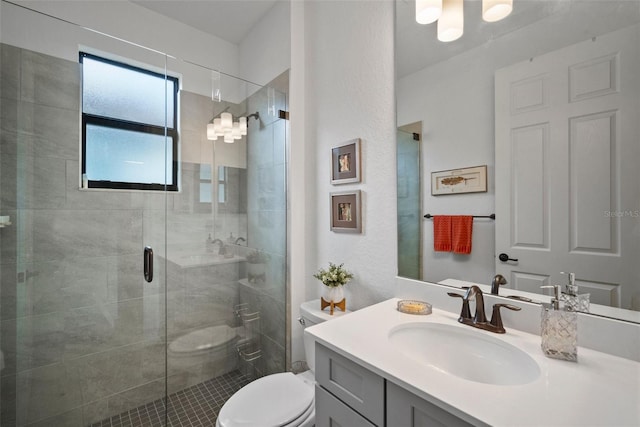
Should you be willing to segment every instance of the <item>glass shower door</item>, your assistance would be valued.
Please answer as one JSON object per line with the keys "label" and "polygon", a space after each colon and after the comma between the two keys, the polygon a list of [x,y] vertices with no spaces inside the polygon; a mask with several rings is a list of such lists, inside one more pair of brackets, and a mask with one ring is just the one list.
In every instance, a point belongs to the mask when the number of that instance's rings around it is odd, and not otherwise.
{"label": "glass shower door", "polygon": [[[82,154],[83,116],[81,49],[114,60],[143,67],[163,75],[166,68],[165,56],[2,1],[0,44],[0,303],[0,425],[7,426],[49,425],[54,426],[86,426],[113,417],[136,419],[140,405],[155,412],[154,425],[165,425],[164,400],[166,393],[166,277],[163,256],[166,250],[166,214],[167,196],[165,191],[89,188],[90,175],[83,179]],[[143,275],[143,247],[152,246],[155,254],[153,281],[145,282]],[[132,155],[120,158],[123,167],[143,168],[146,158]],[[52,32],[42,38],[32,38],[33,27]],[[123,101],[117,109],[124,111],[135,107]],[[164,83],[157,98],[166,99]],[[160,143],[170,145],[163,134]]]}
{"label": "glass shower door", "polygon": [[413,125],[413,129],[397,129],[397,178],[398,242],[398,275],[401,276],[420,280],[422,272],[421,230],[422,217],[421,212],[421,181],[420,158],[421,154],[420,145],[420,123]]}
{"label": "glass shower door", "polygon": [[[180,123],[181,145],[181,192],[170,195],[167,213],[167,321],[168,339],[167,354],[169,403],[179,409],[181,395],[192,396],[191,408],[199,417],[213,424],[222,405],[235,391],[248,382],[264,375],[285,370],[286,256],[286,158],[285,120],[278,118],[278,110],[286,108],[284,94],[271,87],[264,87],[206,67],[171,58],[167,66],[169,70],[179,70],[184,79],[179,94],[181,113]],[[222,125],[222,118],[232,123],[228,133]]]}

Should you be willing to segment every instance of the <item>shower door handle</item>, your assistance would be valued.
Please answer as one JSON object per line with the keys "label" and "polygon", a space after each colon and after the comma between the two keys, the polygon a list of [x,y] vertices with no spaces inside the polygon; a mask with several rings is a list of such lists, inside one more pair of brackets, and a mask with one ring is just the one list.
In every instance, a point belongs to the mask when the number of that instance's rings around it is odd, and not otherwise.
{"label": "shower door handle", "polygon": [[144,277],[147,282],[151,282],[153,279],[153,249],[149,246],[144,247],[144,253],[143,257],[144,261]]}

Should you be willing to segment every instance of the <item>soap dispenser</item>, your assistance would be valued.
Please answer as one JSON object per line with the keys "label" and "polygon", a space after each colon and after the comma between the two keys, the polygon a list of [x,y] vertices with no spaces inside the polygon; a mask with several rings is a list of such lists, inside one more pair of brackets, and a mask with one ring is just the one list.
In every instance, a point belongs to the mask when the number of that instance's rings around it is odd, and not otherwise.
{"label": "soap dispenser", "polygon": [[561,296],[561,301],[564,303],[567,310],[572,311],[589,312],[590,298],[590,294],[578,294],[578,287],[575,282],[575,273],[569,273],[561,272],[561,274],[567,274],[568,278],[568,281],[566,285],[566,289]]}
{"label": "soap dispenser", "polygon": [[543,304],[541,316],[541,347],[543,352],[547,357],[571,361],[577,361],[577,313],[560,306],[560,285],[553,286],[542,286],[542,288],[551,288],[555,291],[550,304]]}

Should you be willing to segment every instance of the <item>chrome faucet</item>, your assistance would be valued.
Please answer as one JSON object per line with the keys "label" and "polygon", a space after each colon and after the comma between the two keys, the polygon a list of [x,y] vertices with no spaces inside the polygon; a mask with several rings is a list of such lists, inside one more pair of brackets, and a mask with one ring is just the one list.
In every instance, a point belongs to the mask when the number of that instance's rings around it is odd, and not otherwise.
{"label": "chrome faucet", "polygon": [[235,244],[238,245],[239,245],[240,242],[245,242],[246,244],[246,239],[242,237],[238,237],[235,241]]}
{"label": "chrome faucet", "polygon": [[223,241],[217,238],[213,240],[212,239],[211,244],[212,246],[216,244],[220,244],[219,245],[218,255],[222,255],[226,254],[226,247]]}
{"label": "chrome faucet", "polygon": [[499,293],[499,287],[500,285],[504,285],[508,283],[505,277],[500,274],[496,274],[492,282],[491,290],[491,294],[496,295],[500,294]]}
{"label": "chrome faucet", "polygon": [[[485,312],[483,292],[478,286],[474,285],[467,288],[464,295],[451,292],[447,294],[452,297],[462,298],[463,303],[461,313],[458,321],[463,324],[496,333],[506,333],[503,325],[500,312],[500,308],[504,307],[511,310],[518,311],[522,308],[513,305],[500,303],[493,305],[493,310],[490,322],[487,322]],[[475,301],[475,313],[472,319],[470,311],[469,301]]]}

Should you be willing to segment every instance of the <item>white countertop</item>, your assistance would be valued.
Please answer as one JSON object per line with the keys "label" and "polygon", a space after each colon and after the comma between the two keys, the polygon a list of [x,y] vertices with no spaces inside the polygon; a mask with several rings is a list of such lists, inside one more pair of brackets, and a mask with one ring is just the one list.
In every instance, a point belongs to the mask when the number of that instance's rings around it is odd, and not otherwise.
{"label": "white countertop", "polygon": [[[422,316],[400,313],[396,309],[398,299],[394,298],[341,317],[306,329],[317,341],[417,395],[474,424],[500,426],[640,426],[640,363],[584,348],[578,347],[578,363],[546,358],[540,348],[540,337],[512,329],[506,324],[507,334],[496,334],[457,323],[458,315],[433,308],[432,315]],[[392,328],[404,323],[427,322],[445,323],[500,339],[528,353],[540,367],[541,375],[531,383],[522,385],[495,385],[478,383],[453,376],[407,356],[389,343],[388,335]]]}

